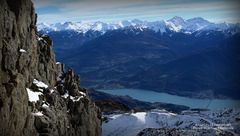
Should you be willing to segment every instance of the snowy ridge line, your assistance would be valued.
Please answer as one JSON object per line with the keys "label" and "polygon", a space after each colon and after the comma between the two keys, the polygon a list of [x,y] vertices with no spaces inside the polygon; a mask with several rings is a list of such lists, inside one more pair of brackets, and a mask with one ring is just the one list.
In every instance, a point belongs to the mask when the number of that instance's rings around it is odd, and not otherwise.
{"label": "snowy ridge line", "polygon": [[146,21],[142,21],[137,19],[120,21],[115,23],[107,23],[98,21],[96,22],[70,22],[58,23],[54,24],[42,23],[38,24],[38,29],[39,31],[43,31],[47,33],[53,31],[63,31],[72,30],[81,33],[85,33],[91,30],[92,31],[96,31],[104,33],[110,30],[114,30],[129,27],[134,27],[135,29],[139,29],[141,30],[146,29],[150,29],[156,32],[161,32],[163,33],[169,30],[177,32],[183,32],[189,34],[190,34],[197,31],[205,30],[226,31],[230,29],[231,29],[231,32],[235,33],[240,32],[240,24],[220,23],[213,23],[206,20],[202,18],[198,17],[186,20],[180,17],[173,17],[173,18],[166,21],[161,20],[152,22]]}

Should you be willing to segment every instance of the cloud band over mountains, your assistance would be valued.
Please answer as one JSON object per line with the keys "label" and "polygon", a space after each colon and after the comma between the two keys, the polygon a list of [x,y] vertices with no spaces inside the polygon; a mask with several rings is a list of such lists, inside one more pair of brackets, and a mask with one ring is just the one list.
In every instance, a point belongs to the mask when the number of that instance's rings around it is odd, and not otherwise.
{"label": "cloud band over mountains", "polygon": [[101,21],[112,22],[122,20],[138,19],[151,21],[160,20],[166,20],[174,16],[180,16],[186,18],[190,18],[198,16],[205,18],[211,21],[218,22],[240,22],[240,2],[237,0],[179,0],[121,0],[122,1],[116,0],[33,0],[39,17],[39,22],[46,22],[53,23],[57,22],[74,21],[74,22],[81,21]]}

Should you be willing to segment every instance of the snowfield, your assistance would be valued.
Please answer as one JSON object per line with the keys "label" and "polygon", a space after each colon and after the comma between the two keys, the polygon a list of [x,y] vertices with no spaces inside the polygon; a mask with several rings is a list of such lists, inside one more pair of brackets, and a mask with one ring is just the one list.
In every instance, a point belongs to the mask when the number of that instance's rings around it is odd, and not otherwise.
{"label": "snowfield", "polygon": [[102,127],[103,130],[102,133],[103,136],[135,136],[142,130],[146,128],[172,128],[191,129],[195,129],[197,130],[205,128],[206,129],[221,129],[229,131],[234,133],[239,132],[238,127],[240,123],[235,120],[240,117],[240,110],[224,109],[225,110],[211,111],[201,111],[197,112],[189,111],[185,111],[180,114],[176,114],[163,110],[154,110],[147,112],[128,113],[120,114],[104,115],[107,119],[107,121],[104,121]]}

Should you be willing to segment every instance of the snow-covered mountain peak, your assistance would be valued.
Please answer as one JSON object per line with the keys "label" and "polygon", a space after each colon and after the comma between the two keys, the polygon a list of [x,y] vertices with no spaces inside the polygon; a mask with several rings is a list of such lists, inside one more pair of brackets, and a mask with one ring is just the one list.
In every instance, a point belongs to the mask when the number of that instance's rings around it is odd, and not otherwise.
{"label": "snow-covered mountain peak", "polygon": [[92,24],[91,23],[90,29],[94,31],[99,31],[102,32],[100,31],[106,32],[104,31],[108,30],[108,24],[98,21],[99,22],[96,22]]}
{"label": "snow-covered mountain peak", "polygon": [[186,22],[191,23],[206,23],[204,24],[210,23],[210,22],[201,17],[197,17],[193,18],[186,20]]}
{"label": "snow-covered mountain peak", "polygon": [[143,24],[143,21],[142,21],[138,19],[135,19],[131,21],[131,23],[136,25],[137,24]]}
{"label": "snow-covered mountain peak", "polygon": [[122,21],[121,21],[117,24],[121,27],[125,27],[130,26],[132,25],[130,21],[126,20]]}
{"label": "snow-covered mountain peak", "polygon": [[185,24],[185,20],[183,18],[176,16],[172,18],[167,21],[168,22],[170,22],[176,25],[184,25]]}

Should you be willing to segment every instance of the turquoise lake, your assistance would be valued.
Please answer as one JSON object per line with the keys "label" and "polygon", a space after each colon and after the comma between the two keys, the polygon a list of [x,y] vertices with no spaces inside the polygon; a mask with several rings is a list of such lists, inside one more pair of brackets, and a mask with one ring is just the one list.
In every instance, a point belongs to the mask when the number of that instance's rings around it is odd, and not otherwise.
{"label": "turquoise lake", "polygon": [[132,89],[113,89],[109,90],[99,89],[98,91],[104,92],[107,93],[114,95],[125,96],[127,95],[135,99],[147,102],[158,102],[174,104],[182,105],[187,106],[191,108],[202,108],[213,109],[232,108],[240,108],[240,100],[226,99],[201,99],[185,97],[181,96],[173,95],[167,93],[163,93],[146,90]]}

